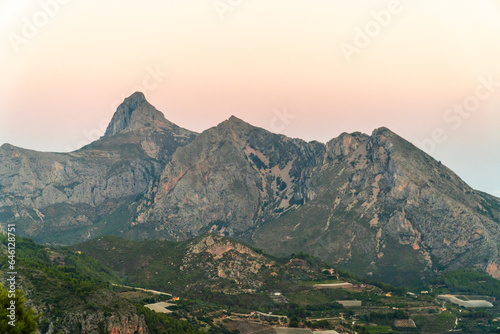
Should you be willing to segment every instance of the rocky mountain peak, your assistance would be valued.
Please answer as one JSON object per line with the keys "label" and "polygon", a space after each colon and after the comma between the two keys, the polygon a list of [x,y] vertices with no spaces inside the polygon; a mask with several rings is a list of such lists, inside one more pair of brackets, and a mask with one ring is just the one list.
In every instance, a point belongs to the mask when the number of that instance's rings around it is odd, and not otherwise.
{"label": "rocky mountain peak", "polygon": [[382,135],[386,137],[398,136],[395,133],[386,127],[379,127],[381,128],[374,129],[372,133],[372,136],[378,136]]}
{"label": "rocky mountain peak", "polygon": [[132,130],[136,130],[148,126],[171,127],[173,124],[166,120],[163,114],[151,105],[146,99],[142,92],[135,92],[123,101],[119,106],[107,128],[104,137],[109,137],[122,132]]}
{"label": "rocky mountain peak", "polygon": [[326,143],[326,149],[329,157],[345,156],[358,149],[361,143],[368,139],[367,135],[359,132],[349,133],[344,132],[337,137],[333,139]]}
{"label": "rocky mountain peak", "polygon": [[246,122],[234,116],[231,116],[230,118],[226,120],[219,124],[219,126],[227,128],[231,128],[235,129],[236,128],[240,128],[247,129],[253,127],[253,126]]}
{"label": "rocky mountain peak", "polygon": [[141,103],[146,101],[146,99],[144,93],[138,91],[136,92],[135,92],[127,98],[124,100],[131,102],[136,101]]}
{"label": "rocky mountain peak", "polygon": [[233,115],[231,115],[229,119],[227,121],[231,122],[232,123],[241,123],[248,124],[239,118]]}
{"label": "rocky mountain peak", "polygon": [[231,117],[223,121],[213,128],[206,130],[203,137],[208,136],[212,138],[217,137],[223,138],[224,137],[229,137],[237,141],[237,137],[238,138],[246,140],[249,132],[257,128],[250,124],[232,115]]}

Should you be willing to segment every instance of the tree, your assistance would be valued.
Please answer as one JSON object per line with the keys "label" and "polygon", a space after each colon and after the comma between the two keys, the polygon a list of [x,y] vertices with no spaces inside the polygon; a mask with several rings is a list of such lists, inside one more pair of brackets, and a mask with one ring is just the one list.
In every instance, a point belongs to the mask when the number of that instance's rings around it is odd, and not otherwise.
{"label": "tree", "polygon": [[32,308],[31,307],[26,310],[24,303],[26,300],[23,296],[22,292],[18,290],[15,290],[15,294],[11,293],[0,284],[0,333],[19,334],[34,334],[37,329],[37,322],[41,315],[39,314],[35,316]]}
{"label": "tree", "polygon": [[290,323],[290,327],[295,327],[295,328],[299,327],[299,318],[295,315],[294,314],[291,318]]}

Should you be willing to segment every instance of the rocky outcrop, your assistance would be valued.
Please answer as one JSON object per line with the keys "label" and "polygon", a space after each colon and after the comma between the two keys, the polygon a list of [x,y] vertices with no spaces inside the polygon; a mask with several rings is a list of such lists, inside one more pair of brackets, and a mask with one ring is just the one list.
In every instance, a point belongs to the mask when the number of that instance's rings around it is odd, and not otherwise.
{"label": "rocky outcrop", "polygon": [[217,236],[210,235],[195,240],[189,244],[186,253],[182,260],[180,271],[188,271],[199,266],[204,266],[204,275],[212,282],[224,280],[229,281],[239,288],[260,288],[265,280],[273,271],[271,268],[275,262],[251,249],[239,243]]}
{"label": "rocky outcrop", "polygon": [[122,313],[114,312],[107,316],[101,312],[89,312],[79,313],[65,312],[63,318],[59,318],[56,325],[51,321],[48,330],[44,332],[38,331],[41,334],[55,334],[57,329],[57,333],[71,334],[76,333],[81,333],[98,334],[104,332],[112,334],[148,334],[149,330],[142,315],[140,316],[133,312],[127,313]]}

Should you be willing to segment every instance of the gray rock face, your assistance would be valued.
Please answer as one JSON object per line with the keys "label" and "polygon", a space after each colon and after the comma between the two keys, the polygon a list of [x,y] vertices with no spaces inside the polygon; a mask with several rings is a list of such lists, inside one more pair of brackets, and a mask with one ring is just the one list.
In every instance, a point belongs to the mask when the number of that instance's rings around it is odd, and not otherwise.
{"label": "gray rock face", "polygon": [[[58,333],[71,334],[75,333],[75,327],[80,327],[81,333],[102,333],[103,328],[107,333],[126,334],[145,334],[150,333],[143,316],[139,316],[132,310],[126,313],[113,312],[112,316],[107,316],[103,313],[99,312],[85,312],[65,313],[63,319],[58,319],[60,322]],[[55,334],[53,322],[49,326],[47,334]]]}
{"label": "gray rock face", "polygon": [[292,250],[312,253],[351,271],[378,279],[395,283],[418,281],[441,270],[477,265],[494,276],[499,278],[497,266],[500,241],[499,212],[499,199],[473,190],[450,170],[389,130],[383,128],[377,130],[370,136],[358,134],[343,135],[327,144],[327,155],[322,169],[313,177],[312,186],[318,194],[314,200],[262,227],[253,235],[253,242],[271,252],[284,255]]}
{"label": "gray rock face", "polygon": [[[0,148],[0,222],[3,227],[6,222],[18,221],[18,231],[23,235],[31,237],[37,241],[66,244],[84,240],[93,236],[107,231],[111,233],[119,232],[128,204],[147,189],[151,182],[159,176],[177,148],[186,144],[193,140],[197,134],[174,125],[157,115],[157,111],[146,102],[141,100],[141,94],[136,94],[124,101],[113,118],[112,136],[103,138],[77,151],[65,154],[55,153],[44,153],[27,150],[6,144]],[[121,115],[130,115],[129,120],[120,123]],[[140,126],[141,122],[149,124]]]}
{"label": "gray rock face", "polygon": [[278,217],[284,212],[296,208],[305,197],[314,196],[313,192],[309,193],[308,182],[309,175],[303,173],[303,167],[314,165],[324,155],[320,145],[273,134],[250,125],[232,116],[230,119],[202,133],[189,145],[176,151],[171,161],[166,167],[154,188],[147,193],[148,199],[139,205],[137,224],[159,222],[156,229],[159,236],[169,238],[182,239],[208,232],[215,232],[233,236],[241,236],[248,233],[262,223]]}
{"label": "gray rock face", "polygon": [[174,125],[165,119],[164,115],[153,107],[146,99],[143,93],[137,92],[124,100],[124,101],[118,108],[106,130],[104,137],[109,137],[125,131],[130,131],[140,129],[146,127],[165,127],[170,128]]}
{"label": "gray rock face", "polygon": [[411,279],[418,280],[442,270],[464,266],[478,266],[499,278],[500,199],[472,189],[450,170],[386,128],[377,129],[370,135],[360,133],[344,134],[324,144],[293,139],[252,126],[234,117],[198,135],[168,122],[139,92],[130,97],[119,107],[102,139],[78,151],[69,154],[41,153],[5,145],[0,148],[0,222],[17,221],[23,234],[38,241],[69,244],[103,234],[120,235],[131,238],[162,238],[178,240],[210,232],[245,239],[274,254],[287,255],[301,251],[311,253],[356,273],[396,283]]}

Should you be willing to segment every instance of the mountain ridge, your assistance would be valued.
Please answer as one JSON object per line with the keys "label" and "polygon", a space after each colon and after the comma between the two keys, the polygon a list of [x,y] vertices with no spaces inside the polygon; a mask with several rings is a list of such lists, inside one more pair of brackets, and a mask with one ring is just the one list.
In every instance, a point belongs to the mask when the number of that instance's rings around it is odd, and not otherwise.
{"label": "mountain ridge", "polygon": [[386,127],[375,129],[370,135],[359,132],[341,134],[325,143],[292,138],[256,127],[234,116],[198,134],[182,128],[166,120],[162,114],[147,102],[142,93],[135,93],[118,107],[105,136],[80,150],[67,154],[20,151],[14,154],[2,145],[0,171],[0,227],[11,221],[18,222],[21,234],[40,242],[71,244],[102,235],[116,235],[134,239],[161,238],[171,240],[183,240],[207,233],[229,236],[252,243],[273,254],[286,255],[299,251],[313,254],[358,274],[396,283],[406,279],[420,279],[463,266],[476,266],[500,278],[500,199],[474,190],[449,169]]}

